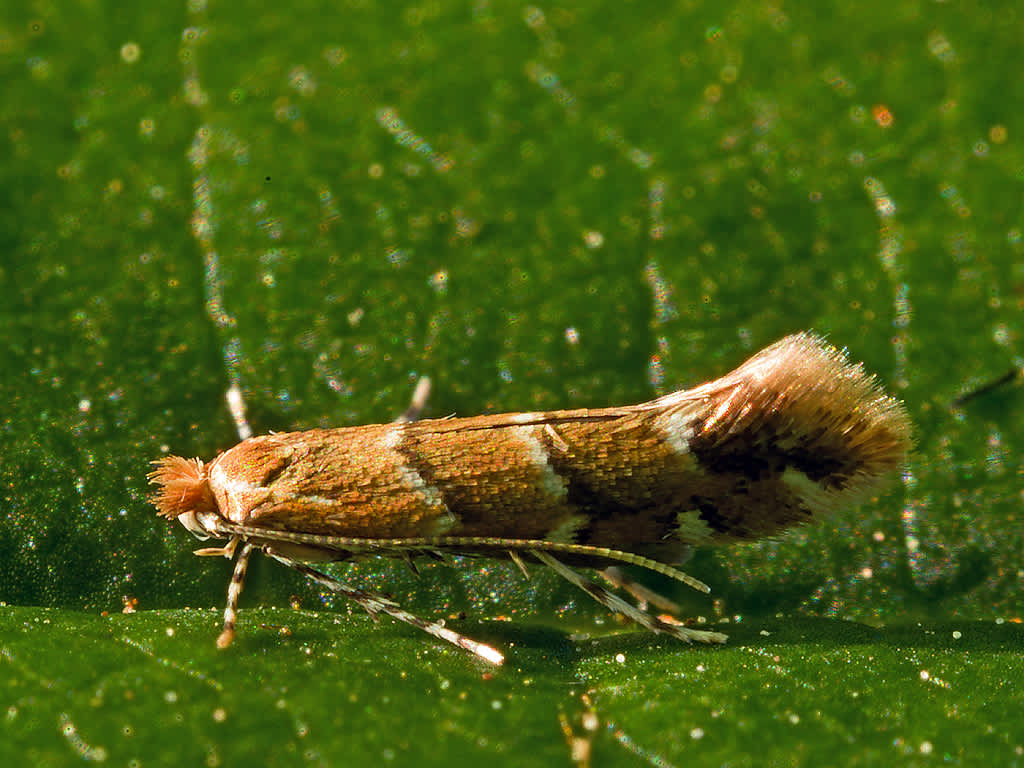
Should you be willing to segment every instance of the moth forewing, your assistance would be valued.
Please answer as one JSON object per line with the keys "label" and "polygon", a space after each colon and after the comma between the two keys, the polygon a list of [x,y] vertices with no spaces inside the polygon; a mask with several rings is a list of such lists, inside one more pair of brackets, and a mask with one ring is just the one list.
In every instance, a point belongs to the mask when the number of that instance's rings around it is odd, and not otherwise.
{"label": "moth forewing", "polygon": [[[627,563],[661,573],[706,591],[708,587],[673,568],[694,545],[719,544],[772,536],[861,500],[903,464],[911,445],[909,420],[901,404],[882,392],[875,380],[812,334],[797,334],[775,343],[720,379],[634,406],[439,419],[267,435],[245,440],[208,463],[171,456],[158,461],[149,479],[159,488],[153,499],[161,515],[180,521],[193,535],[245,542],[230,590],[221,645],[233,637],[236,606],[251,546],[375,613],[387,613],[494,662],[499,654],[439,625],[414,618],[389,601],[355,590],[300,563],[377,554],[409,559],[418,554],[447,553],[537,560],[606,605],[655,632],[667,632],[685,641],[722,642],[724,635],[679,627],[632,606],[575,570]],[[421,393],[408,414],[418,415],[424,400]],[[214,553],[233,553],[232,545]]]}

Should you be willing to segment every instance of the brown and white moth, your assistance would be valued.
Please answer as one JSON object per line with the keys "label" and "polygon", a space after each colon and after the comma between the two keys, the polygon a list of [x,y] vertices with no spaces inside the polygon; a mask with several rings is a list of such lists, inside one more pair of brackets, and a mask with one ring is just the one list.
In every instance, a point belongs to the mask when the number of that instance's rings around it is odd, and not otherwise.
{"label": "brown and white moth", "polygon": [[610,608],[651,629],[686,641],[723,642],[726,636],[666,621],[625,600],[573,569],[631,564],[676,578],[706,592],[708,587],[675,569],[690,547],[770,538],[865,499],[902,465],[911,446],[911,424],[902,404],[882,392],[874,378],[815,335],[803,333],[781,339],[718,380],[632,406],[448,418],[266,435],[247,439],[207,463],[171,456],[157,460],[149,480],[159,488],[153,500],[161,515],[178,521],[198,538],[230,539],[226,547],[197,550],[197,554],[232,556],[241,543],[218,647],[230,645],[248,557],[254,547],[361,605],[373,615],[385,613],[500,664],[501,653],[438,624],[417,618],[387,599],[357,590],[304,564],[309,561],[337,561],[363,555],[413,556],[449,554],[538,560]]}

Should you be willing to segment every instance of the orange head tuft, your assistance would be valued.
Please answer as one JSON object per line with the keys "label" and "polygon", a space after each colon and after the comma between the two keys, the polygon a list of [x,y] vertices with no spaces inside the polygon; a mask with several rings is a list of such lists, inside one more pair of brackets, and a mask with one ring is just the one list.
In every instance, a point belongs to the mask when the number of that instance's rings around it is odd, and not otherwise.
{"label": "orange head tuft", "polygon": [[202,461],[197,458],[189,460],[178,456],[169,456],[153,462],[155,468],[148,476],[151,484],[158,486],[158,490],[151,499],[160,514],[172,520],[190,511],[208,509],[213,501],[208,482],[207,473]]}

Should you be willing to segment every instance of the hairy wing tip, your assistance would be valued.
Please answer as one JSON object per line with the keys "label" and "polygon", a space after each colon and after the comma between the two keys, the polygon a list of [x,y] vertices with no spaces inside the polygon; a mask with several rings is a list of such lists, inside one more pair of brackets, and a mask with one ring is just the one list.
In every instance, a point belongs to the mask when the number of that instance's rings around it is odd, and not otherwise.
{"label": "hairy wing tip", "polygon": [[179,515],[197,508],[203,501],[207,494],[207,479],[203,462],[199,458],[187,459],[177,456],[168,456],[152,462],[155,468],[147,476],[151,484],[159,487],[150,499],[161,515],[173,520]]}
{"label": "hairy wing tip", "polygon": [[703,396],[697,434],[714,445],[774,446],[827,474],[834,468],[833,481],[849,487],[871,488],[892,472],[902,468],[913,445],[911,420],[903,404],[885,392],[876,377],[816,333],[802,332],[784,338],[763,349],[732,372],[695,390]]}
{"label": "hairy wing tip", "polygon": [[806,334],[801,336],[803,345],[813,344],[817,351],[810,352],[805,375],[806,379],[802,384],[806,401],[800,410],[806,417],[807,423],[841,439],[849,452],[850,463],[858,468],[859,479],[869,485],[903,466],[913,446],[913,426],[904,404],[886,392],[876,376],[866,371],[861,363],[851,363],[845,353],[812,334]]}

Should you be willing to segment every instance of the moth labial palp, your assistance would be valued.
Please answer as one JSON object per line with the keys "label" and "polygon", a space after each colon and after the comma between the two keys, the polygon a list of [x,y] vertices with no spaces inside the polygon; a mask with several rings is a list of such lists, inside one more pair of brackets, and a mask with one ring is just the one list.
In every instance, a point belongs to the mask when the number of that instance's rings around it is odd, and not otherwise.
{"label": "moth labial palp", "polygon": [[[421,391],[402,422],[268,435],[246,439],[208,463],[171,456],[158,460],[149,478],[158,488],[153,500],[161,515],[177,520],[196,536],[244,542],[243,555],[255,548],[375,613],[385,613],[498,664],[500,653],[437,624],[413,617],[390,601],[351,588],[303,563],[375,554],[408,559],[418,555],[510,556],[525,571],[525,559],[540,562],[609,608],[648,628],[687,641],[721,643],[726,636],[663,620],[623,600],[573,568],[601,569],[612,584],[646,597],[653,594],[612,567],[627,563],[674,578],[705,592],[709,588],[675,568],[692,546],[725,544],[771,537],[864,500],[904,463],[911,446],[911,424],[902,404],[882,392],[875,379],[817,336],[803,332],[778,341],[719,379],[633,406],[415,420],[426,397]],[[229,643],[245,564],[233,576],[221,640]],[[231,554],[235,544],[201,553]]]}

